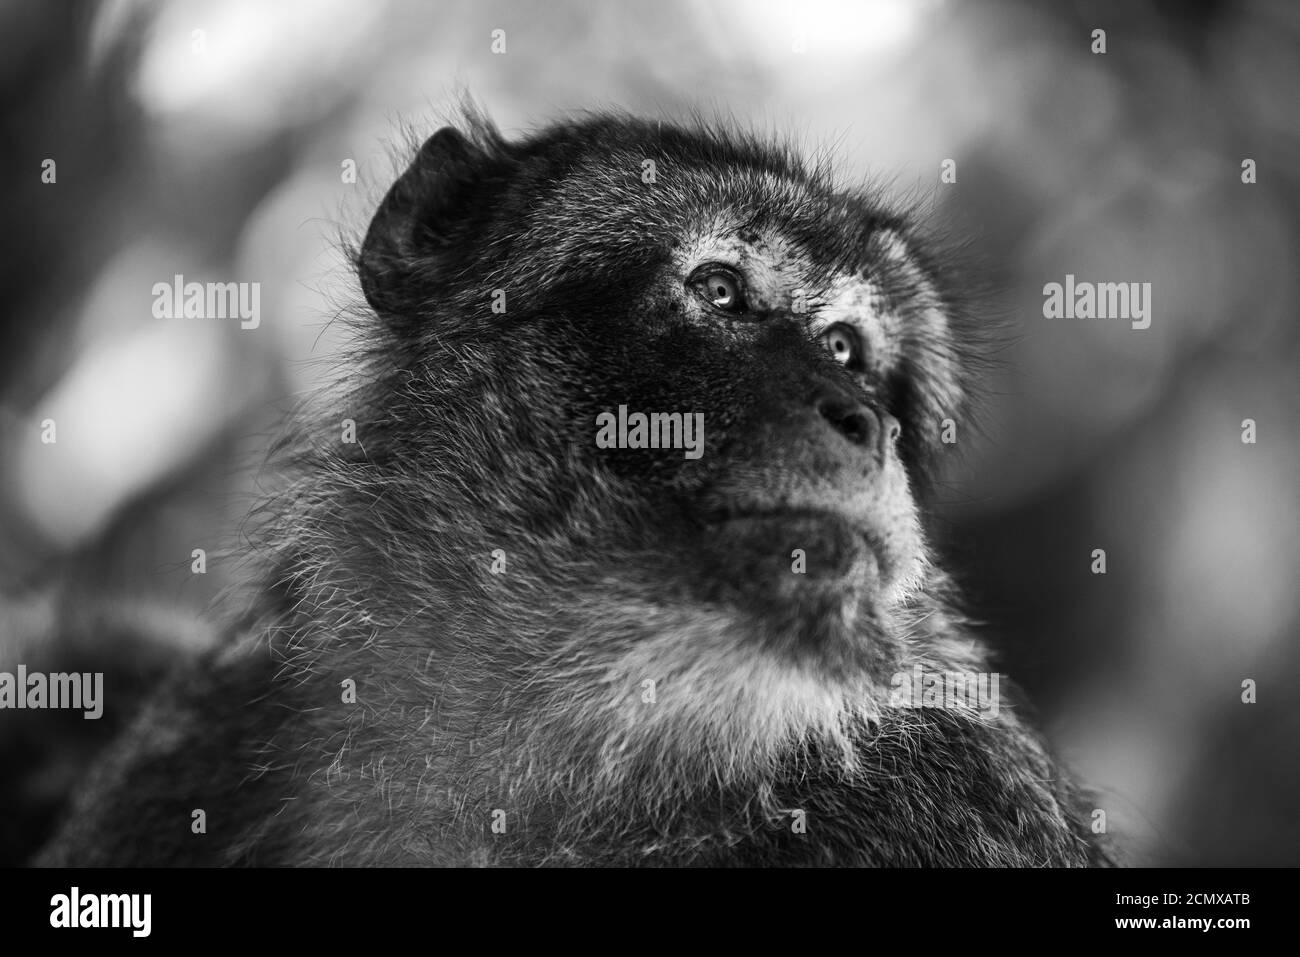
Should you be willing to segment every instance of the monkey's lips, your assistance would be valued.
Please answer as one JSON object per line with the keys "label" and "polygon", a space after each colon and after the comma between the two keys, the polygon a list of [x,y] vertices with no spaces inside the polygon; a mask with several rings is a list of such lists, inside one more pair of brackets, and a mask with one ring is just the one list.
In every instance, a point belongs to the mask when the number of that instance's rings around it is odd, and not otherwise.
{"label": "monkey's lips", "polygon": [[889,575],[893,562],[872,524],[853,514],[817,507],[747,508],[733,507],[715,511],[706,518],[707,539],[714,559],[729,566],[730,577],[765,587],[798,586],[802,583],[832,584],[864,579],[873,588]]}

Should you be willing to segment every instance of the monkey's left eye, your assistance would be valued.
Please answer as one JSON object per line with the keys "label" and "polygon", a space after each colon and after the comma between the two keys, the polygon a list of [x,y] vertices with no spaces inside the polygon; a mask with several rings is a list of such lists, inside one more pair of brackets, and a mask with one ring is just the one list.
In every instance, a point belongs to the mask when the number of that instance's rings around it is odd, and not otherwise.
{"label": "monkey's left eye", "polygon": [[698,292],[716,308],[728,312],[742,312],[746,307],[742,281],[736,273],[716,267],[711,267],[697,272],[691,283]]}
{"label": "monkey's left eye", "polygon": [[839,362],[844,365],[856,368],[861,362],[861,348],[856,333],[849,327],[843,324],[835,324],[822,333],[820,340],[832,356]]}

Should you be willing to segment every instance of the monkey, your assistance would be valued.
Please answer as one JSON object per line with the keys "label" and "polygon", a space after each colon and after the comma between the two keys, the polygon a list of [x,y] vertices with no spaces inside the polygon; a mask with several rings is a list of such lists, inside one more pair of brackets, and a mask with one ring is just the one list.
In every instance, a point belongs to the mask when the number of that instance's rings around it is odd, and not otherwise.
{"label": "monkey", "polygon": [[[413,150],[350,257],[362,298],[345,375],[291,427],[275,454],[285,485],[267,499],[249,536],[251,599],[219,648],[173,675],[93,768],[39,865],[328,866],[1105,866],[1115,858],[1089,826],[1089,797],[1015,705],[981,709],[955,697],[930,707],[901,693],[916,675],[990,675],[990,655],[936,557],[930,525],[945,422],[966,421],[982,367],[981,318],[933,227],[873,189],[842,186],[827,162],[808,163],[791,142],[701,118],[671,123],[606,111],[577,115],[510,139],[473,106]],[[679,423],[699,423],[689,456]]]}

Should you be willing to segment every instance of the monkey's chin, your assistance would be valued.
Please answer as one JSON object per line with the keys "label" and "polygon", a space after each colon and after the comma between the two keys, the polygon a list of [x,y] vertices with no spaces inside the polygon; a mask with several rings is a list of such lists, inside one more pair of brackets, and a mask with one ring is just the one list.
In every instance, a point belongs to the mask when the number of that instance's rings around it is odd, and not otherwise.
{"label": "monkey's chin", "polygon": [[881,669],[880,623],[885,617],[883,571],[889,567],[888,557],[872,532],[850,518],[837,513],[818,511],[785,511],[729,517],[710,525],[706,537],[710,573],[705,587],[710,599],[728,605],[735,614],[750,622],[761,649],[801,668],[838,677]]}

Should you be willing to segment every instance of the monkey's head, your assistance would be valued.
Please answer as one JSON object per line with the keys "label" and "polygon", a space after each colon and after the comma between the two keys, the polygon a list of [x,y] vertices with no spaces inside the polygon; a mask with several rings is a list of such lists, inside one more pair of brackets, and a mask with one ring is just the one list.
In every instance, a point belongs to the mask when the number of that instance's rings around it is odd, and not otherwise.
{"label": "monkey's head", "polygon": [[373,313],[367,373],[343,412],[358,422],[358,444],[335,454],[333,496],[356,501],[356,509],[321,506],[335,526],[318,588],[339,587],[341,559],[370,582],[351,601],[419,658],[428,649],[433,661],[424,692],[503,700],[519,728],[594,745],[603,773],[685,749],[726,770],[812,731],[835,733],[848,714],[871,714],[908,657],[919,622],[936,611],[921,508],[945,420],[959,418],[965,374],[956,313],[913,225],[869,196],[842,190],[787,151],[736,132],[596,116],[511,142],[475,117],[430,137],[384,199],[356,256],[362,287]]}

